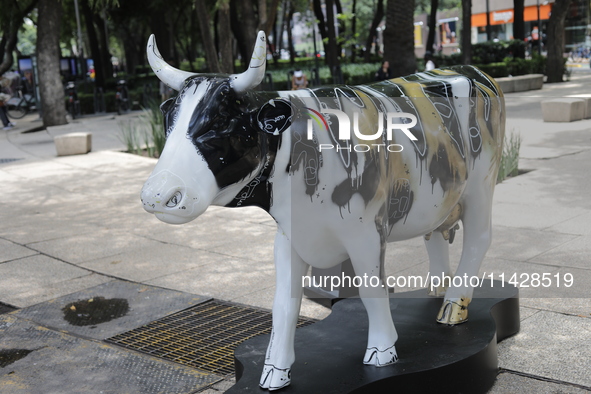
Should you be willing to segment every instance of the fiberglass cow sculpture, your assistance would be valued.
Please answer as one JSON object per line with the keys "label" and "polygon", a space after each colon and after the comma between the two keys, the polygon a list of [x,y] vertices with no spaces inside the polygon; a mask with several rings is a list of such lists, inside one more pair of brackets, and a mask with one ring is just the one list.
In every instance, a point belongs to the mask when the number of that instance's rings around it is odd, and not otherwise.
{"label": "fiberglass cow sculpture", "polygon": [[[196,74],[175,69],[164,62],[151,35],[147,48],[149,62],[159,79],[180,93],[162,104],[167,142],[158,163],[141,191],[143,207],[162,221],[175,224],[187,223],[201,215],[211,205],[234,207],[254,205],[265,209],[277,222],[274,252],[277,282],[273,311],[273,329],[259,386],[273,391],[290,384],[290,368],[294,360],[294,334],[302,297],[302,277],[310,266],[329,269],[350,257],[356,276],[382,276],[386,243],[424,235],[430,262],[430,272],[451,275],[447,250],[460,220],[463,225],[463,251],[455,276],[476,276],[491,240],[491,205],[503,142],[505,113],[502,93],[495,81],[470,65],[440,69],[391,80],[352,87],[344,85],[292,91],[254,91],[265,75],[266,36],[260,31],[248,70],[238,75]],[[363,363],[377,367],[395,363],[397,334],[392,320],[385,286],[369,286],[358,289],[369,318],[368,341]],[[437,320],[448,325],[464,322],[474,289],[465,281],[461,286],[437,287],[433,293],[445,296]]]}

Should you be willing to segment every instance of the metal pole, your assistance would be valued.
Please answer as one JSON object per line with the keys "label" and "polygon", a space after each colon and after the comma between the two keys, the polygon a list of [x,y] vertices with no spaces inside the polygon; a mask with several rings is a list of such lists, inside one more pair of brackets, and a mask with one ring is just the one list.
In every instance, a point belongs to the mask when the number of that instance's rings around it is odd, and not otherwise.
{"label": "metal pole", "polygon": [[539,0],[537,0],[537,15],[538,35],[538,53],[541,54],[542,52],[542,31],[541,26],[540,11],[540,7]]}
{"label": "metal pole", "polygon": [[490,15],[490,11],[489,0],[486,0],[486,33],[487,41],[491,41],[491,36],[492,36],[491,32]]}

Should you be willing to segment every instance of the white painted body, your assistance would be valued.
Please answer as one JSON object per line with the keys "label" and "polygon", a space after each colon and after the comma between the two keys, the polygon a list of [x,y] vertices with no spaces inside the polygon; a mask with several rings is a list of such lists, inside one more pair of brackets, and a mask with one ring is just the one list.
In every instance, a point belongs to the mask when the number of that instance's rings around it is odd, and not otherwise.
{"label": "white painted body", "polygon": [[[377,227],[387,195],[376,195],[367,202],[359,193],[354,193],[343,208],[331,202],[335,186],[347,181],[361,183],[366,180],[361,172],[348,175],[341,155],[333,151],[323,153],[318,186],[310,197],[304,166],[294,165],[295,145],[300,135],[294,132],[294,124],[281,134],[281,144],[274,158],[274,169],[267,181],[272,187],[272,202],[269,212],[277,222],[277,232],[275,241],[276,291],[273,309],[273,330],[261,379],[261,387],[272,390],[284,387],[290,383],[290,368],[295,359],[293,343],[302,294],[302,279],[309,267],[330,268],[350,257],[357,276],[383,276],[383,242]],[[434,232],[426,243],[431,263],[431,272],[450,274],[447,242],[438,229],[458,203],[462,208],[461,219],[464,227],[464,248],[456,275],[476,275],[490,242],[492,198],[500,152],[500,139],[484,139],[489,144],[473,159],[455,163],[467,175],[444,187],[439,180],[431,183],[430,165],[417,166],[417,155],[412,142],[404,136],[397,136],[396,142],[404,147],[397,159],[409,165],[408,178],[403,179],[413,192],[412,209],[392,226],[387,237],[388,242],[404,240]],[[142,190],[143,207],[164,222],[179,224],[195,219],[211,205],[228,205],[243,188],[251,183],[261,172],[260,166],[235,184],[220,189],[206,160],[187,136],[193,110],[202,100],[207,100],[208,82],[203,82],[194,89],[187,89],[173,79],[173,88],[181,90],[182,100],[164,150],[156,167]],[[387,292],[385,287],[360,287],[359,292],[368,314],[369,334],[364,363],[374,366],[388,365],[396,361],[395,343],[398,337],[391,317]],[[456,287],[447,289],[439,321],[454,325],[466,319],[455,320],[451,315],[456,305],[464,311],[472,296],[473,289],[469,287]],[[465,153],[470,152],[469,122],[471,107],[459,99],[454,110],[463,128]],[[311,94],[308,89],[295,92],[277,92],[283,98],[308,98]],[[314,132],[320,144],[331,144],[328,134],[315,126]],[[468,96],[469,88],[465,78],[458,78],[453,87]],[[168,72],[167,65],[150,60],[154,70]],[[261,54],[255,51],[251,68],[261,59]],[[497,133],[502,137],[504,122],[499,120]],[[358,168],[364,169],[362,161],[368,158],[360,154]],[[424,78],[437,79],[432,75],[424,74]],[[241,82],[241,90],[250,86]],[[161,76],[165,82],[172,79]]]}

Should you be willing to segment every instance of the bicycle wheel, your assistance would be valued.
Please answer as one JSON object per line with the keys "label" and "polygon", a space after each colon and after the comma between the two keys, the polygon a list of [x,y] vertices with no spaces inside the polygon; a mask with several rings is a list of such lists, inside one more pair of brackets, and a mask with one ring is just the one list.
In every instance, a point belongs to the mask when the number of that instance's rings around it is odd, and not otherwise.
{"label": "bicycle wheel", "polygon": [[27,112],[25,108],[19,105],[8,105],[7,107],[7,111],[8,117],[12,118],[13,119],[19,119],[23,118],[26,114]]}

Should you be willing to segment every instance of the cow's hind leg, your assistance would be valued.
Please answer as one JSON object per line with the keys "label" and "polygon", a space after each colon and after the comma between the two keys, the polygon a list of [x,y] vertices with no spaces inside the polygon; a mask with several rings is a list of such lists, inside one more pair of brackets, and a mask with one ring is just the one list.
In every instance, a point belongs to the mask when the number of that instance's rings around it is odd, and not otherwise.
{"label": "cow's hind leg", "polygon": [[368,337],[368,343],[363,362],[368,365],[385,366],[396,362],[398,358],[395,347],[398,336],[392,319],[387,289],[384,283],[382,275],[384,254],[379,242],[369,242],[360,236],[356,241],[358,245],[351,245],[348,250],[357,278],[367,278],[359,289],[359,293],[367,313],[369,322]]}
{"label": "cow's hind leg", "polygon": [[277,390],[290,384],[291,378],[291,366],[295,360],[294,343],[296,325],[299,314],[303,292],[302,283],[302,276],[306,274],[308,266],[291,247],[291,243],[279,228],[275,240],[275,247],[274,251],[276,271],[276,287],[272,313],[273,325],[271,336],[266,355],[264,367],[260,381],[260,388],[272,390]]}
{"label": "cow's hind leg", "polygon": [[462,323],[468,320],[468,306],[473,296],[474,286],[478,285],[478,275],[481,264],[490,245],[492,233],[491,224],[492,201],[493,191],[483,186],[478,192],[467,195],[464,201],[462,218],[463,228],[463,247],[460,261],[454,277],[446,292],[443,304],[437,317],[439,323],[454,325]]}
{"label": "cow's hind leg", "polygon": [[452,275],[449,262],[449,241],[445,239],[440,231],[434,231],[429,238],[425,237],[425,244],[428,254],[430,263],[429,267],[430,279],[430,290],[429,295],[439,297],[444,296],[447,288],[448,287],[445,278],[450,278]]}

